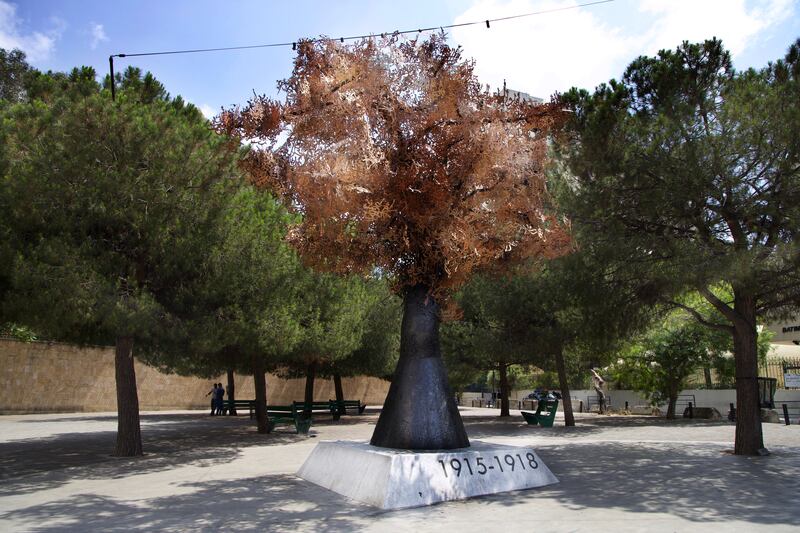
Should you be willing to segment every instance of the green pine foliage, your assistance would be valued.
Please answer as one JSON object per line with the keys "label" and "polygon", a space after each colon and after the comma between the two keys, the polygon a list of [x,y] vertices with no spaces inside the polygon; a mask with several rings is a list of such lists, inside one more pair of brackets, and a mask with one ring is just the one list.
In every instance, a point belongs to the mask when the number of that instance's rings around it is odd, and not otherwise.
{"label": "green pine foliage", "polygon": [[337,362],[349,357],[360,348],[367,329],[371,298],[367,281],[357,276],[344,277],[327,273],[318,273],[308,268],[297,272],[295,282],[298,288],[296,309],[300,332],[298,341],[284,358],[276,362],[283,376],[303,376],[309,364],[315,364],[319,373],[323,375],[330,375]]}
{"label": "green pine foliage", "polygon": [[173,330],[172,342],[176,344],[175,349],[153,354],[146,360],[165,371],[212,378],[230,369],[246,374],[251,374],[253,357],[261,359],[266,368],[287,356],[298,341],[301,333],[298,317],[297,286],[295,279],[301,268],[295,253],[284,241],[288,225],[294,220],[277,201],[268,193],[243,185],[228,200],[216,224],[207,236],[207,253],[201,264],[202,274],[185,285],[179,299],[180,328]]}
{"label": "green pine foliage", "polygon": [[4,205],[2,223],[15,258],[11,267],[14,289],[5,297],[4,311],[51,337],[79,342],[112,343],[117,336],[133,336],[140,342],[155,341],[169,323],[170,308],[191,276],[203,262],[207,237],[223,207],[226,190],[237,185],[239,178],[234,166],[235,157],[223,139],[211,132],[196,110],[161,98],[142,106],[137,92],[122,89],[115,104],[95,83],[93,70],[73,71],[64,91],[47,94],[45,99],[9,106],[3,114],[2,135],[7,168],[0,185],[0,201]]}
{"label": "green pine foliage", "polygon": [[[641,57],[632,62],[620,80],[600,85],[593,93],[572,88],[562,99],[572,112],[570,121],[553,146],[560,163],[552,168],[560,203],[579,232],[611,249],[618,247],[617,265],[640,283],[640,297],[655,303],[673,301],[688,291],[697,291],[723,315],[725,324],[706,324],[732,334],[737,365],[737,454],[756,454],[763,447],[757,403],[757,321],[796,313],[800,307],[800,250],[795,238],[800,230],[800,151],[797,144],[800,120],[800,41],[792,45],[785,58],[761,69],[737,72],[721,42],[716,39],[697,44],[684,43],[675,50],[662,50],[654,57]],[[719,299],[711,289],[724,281],[731,289],[731,299]],[[700,319],[697,309],[686,309]]]}
{"label": "green pine foliage", "polygon": [[386,279],[377,278],[365,280],[367,294],[366,313],[362,335],[357,348],[349,354],[335,360],[321,371],[323,375],[334,374],[345,376],[367,375],[387,379],[392,376],[399,356],[400,326],[402,315],[402,299],[391,291],[391,287]]}
{"label": "green pine foliage", "polygon": [[27,63],[25,53],[18,49],[14,49],[9,51],[0,47],[0,107],[6,104],[20,102],[26,97],[26,90],[35,71],[31,66]]}
{"label": "green pine foliage", "polygon": [[640,57],[629,66],[621,80],[600,85],[594,93],[572,88],[563,98],[575,113],[567,131],[554,146],[563,166],[557,181],[561,205],[581,231],[589,232],[592,241],[607,241],[638,252],[638,262],[652,267],[641,275],[649,277],[653,291],[662,294],[712,286],[722,280],[757,299],[758,314],[793,312],[800,299],[797,244],[794,239],[800,228],[800,153],[796,145],[800,114],[793,103],[800,97],[800,64],[796,43],[784,59],[757,71],[736,72],[720,41],[714,40],[699,44],[684,44],[675,51],[662,50],[656,57]]}

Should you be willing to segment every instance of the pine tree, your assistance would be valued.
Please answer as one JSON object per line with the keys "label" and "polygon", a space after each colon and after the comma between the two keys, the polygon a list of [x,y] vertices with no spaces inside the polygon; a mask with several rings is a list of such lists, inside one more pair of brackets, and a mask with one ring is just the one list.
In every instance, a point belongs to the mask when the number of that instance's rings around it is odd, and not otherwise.
{"label": "pine tree", "polygon": [[30,101],[4,108],[0,132],[6,164],[0,186],[0,223],[14,256],[8,289],[2,307],[18,323],[28,325],[51,338],[76,342],[114,345],[118,412],[117,456],[142,455],[142,446],[133,356],[169,345],[174,308],[188,279],[199,275],[208,236],[225,202],[226,190],[239,180],[230,144],[211,131],[199,111],[177,99],[169,99],[159,84],[149,83],[146,95],[135,86],[140,73],[132,69],[124,74],[116,104],[97,86],[93,69],[82,68],[65,75],[39,75]]}
{"label": "pine tree", "polygon": [[[757,455],[763,448],[757,382],[757,320],[796,311],[800,302],[800,250],[794,239],[800,230],[800,158],[796,140],[800,125],[800,42],[792,45],[786,58],[759,70],[736,72],[720,41],[713,40],[698,44],[684,43],[675,50],[663,50],[655,57],[641,57],[630,64],[621,80],[599,86],[594,93],[573,89],[563,99],[573,109],[572,119],[556,147],[569,171],[562,173],[561,204],[576,226],[580,226],[595,239],[636,251],[619,262],[620,268],[636,264],[643,288],[654,298],[669,302],[689,290],[697,290],[725,317],[721,323],[703,322],[732,335],[736,363],[737,417],[735,453]],[[731,299],[720,299],[711,289],[723,281],[733,289]]]}

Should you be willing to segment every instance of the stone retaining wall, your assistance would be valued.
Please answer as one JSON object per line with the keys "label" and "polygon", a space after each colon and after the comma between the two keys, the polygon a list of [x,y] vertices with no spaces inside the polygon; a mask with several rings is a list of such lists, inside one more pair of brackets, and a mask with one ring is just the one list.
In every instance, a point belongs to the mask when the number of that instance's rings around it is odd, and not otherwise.
{"label": "stone retaining wall", "polygon": [[[114,349],[110,347],[79,347],[61,343],[33,342],[29,343],[0,339],[0,386],[3,392],[0,396],[0,414],[49,412],[116,411],[116,394],[114,372]],[[210,402],[206,394],[214,382],[227,383],[226,375],[210,380],[166,374],[137,362],[135,369],[141,410],[195,409],[208,407]],[[358,399],[370,405],[382,405],[389,388],[389,382],[374,377],[342,378],[346,399]],[[267,380],[268,404],[283,404],[304,398],[304,379],[285,380],[269,374]],[[236,375],[237,399],[254,399],[253,377]],[[325,400],[335,397],[333,381],[318,378],[315,383],[315,400]]]}

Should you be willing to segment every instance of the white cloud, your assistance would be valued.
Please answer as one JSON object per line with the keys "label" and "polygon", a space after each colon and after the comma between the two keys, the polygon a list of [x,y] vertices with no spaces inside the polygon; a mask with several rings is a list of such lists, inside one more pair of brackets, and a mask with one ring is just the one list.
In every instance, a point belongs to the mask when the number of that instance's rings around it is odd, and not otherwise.
{"label": "white cloud", "polygon": [[[789,17],[792,11],[791,0],[763,0],[748,2],[741,0],[706,0],[702,1],[650,0],[640,0],[639,11],[654,22],[644,37],[646,48],[640,53],[653,54],[661,49],[674,48],[683,41],[698,42],[714,37],[720,38],[734,57],[744,52],[748,45],[762,32],[771,26]],[[752,6],[749,10],[747,4]]]}
{"label": "white cloud", "polygon": [[106,34],[103,25],[92,22],[90,25],[90,31],[92,40],[90,45],[92,50],[96,49],[101,42],[108,41],[109,39]]}
{"label": "white cloud", "polygon": [[0,47],[8,50],[18,48],[25,52],[30,62],[36,62],[48,59],[54,50],[56,41],[65,27],[65,23],[59,19],[51,19],[52,28],[44,33],[38,31],[26,33],[20,28],[21,24],[16,14],[16,5],[0,0]]}
{"label": "white cloud", "polygon": [[218,114],[210,105],[206,104],[198,105],[198,108],[205,117],[210,120],[214,118]]}
{"label": "white cloud", "polygon": [[[683,40],[701,41],[715,36],[721,38],[734,57],[742,52],[764,31],[792,14],[791,0],[642,0],[630,3],[629,22],[635,19],[635,24],[603,22],[603,6],[572,9],[493,24],[490,30],[471,26],[452,29],[452,40],[464,47],[464,55],[476,59],[476,72],[482,82],[501,88],[504,78],[510,88],[546,98],[554,92],[576,86],[591,89],[600,83],[621,75],[626,65],[637,56],[645,54],[651,55],[663,48],[676,48]],[[575,6],[578,2],[571,0],[478,0],[474,5],[456,18],[455,23],[498,18],[517,14]]]}
{"label": "white cloud", "polygon": [[[601,23],[590,10],[578,9],[504,22],[496,22],[491,29],[479,29],[473,26],[453,29],[454,41],[463,46],[466,56],[476,59],[476,72],[482,82],[491,84],[495,88],[502,86],[503,80],[507,80],[508,87],[546,98],[556,90],[576,85],[593,86],[597,81],[606,78],[609,64],[617,64],[628,58],[636,44],[619,30]],[[527,12],[559,8],[576,3],[560,1],[533,2],[533,0],[482,0],[456,19],[454,23],[509,16]]]}

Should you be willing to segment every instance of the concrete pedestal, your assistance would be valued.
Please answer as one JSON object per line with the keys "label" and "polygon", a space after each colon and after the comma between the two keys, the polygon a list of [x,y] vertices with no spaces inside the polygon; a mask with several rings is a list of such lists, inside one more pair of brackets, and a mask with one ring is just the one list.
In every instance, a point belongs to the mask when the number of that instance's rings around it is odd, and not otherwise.
{"label": "concrete pedestal", "polygon": [[557,483],[557,479],[531,448],[499,445],[475,441],[466,449],[425,452],[382,448],[359,442],[339,441],[323,441],[318,444],[298,472],[299,477],[355,500],[384,509],[395,509],[428,505],[439,502],[515,490],[526,489]]}

